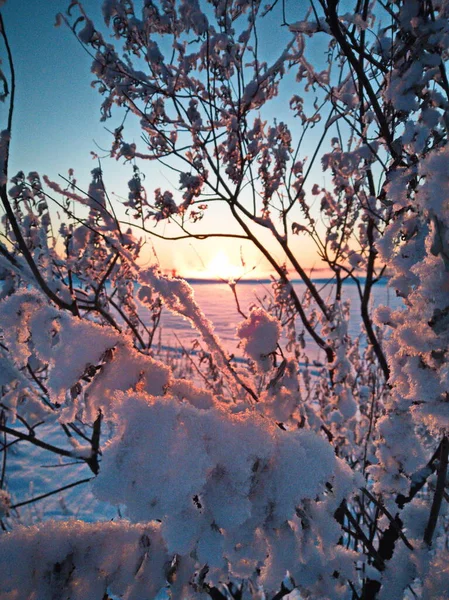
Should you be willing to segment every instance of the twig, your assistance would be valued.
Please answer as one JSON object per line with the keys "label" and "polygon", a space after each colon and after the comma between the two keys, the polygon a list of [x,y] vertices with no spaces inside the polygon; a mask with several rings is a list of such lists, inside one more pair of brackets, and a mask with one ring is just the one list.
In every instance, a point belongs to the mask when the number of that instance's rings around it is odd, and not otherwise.
{"label": "twig", "polygon": [[398,506],[402,509],[406,503],[409,503],[424,486],[426,484],[428,477],[435,472],[438,458],[440,454],[442,441],[440,441],[437,448],[425,467],[412,476],[412,483],[409,494],[406,498],[403,494],[398,494],[395,501]]}
{"label": "twig", "polygon": [[22,506],[32,503],[50,496],[60,492],[71,488],[84,483],[90,482],[95,477],[91,477],[64,486],[52,491],[32,498],[15,504],[10,507],[10,509],[16,509]]}
{"label": "twig", "polygon": [[353,516],[350,511],[345,501],[343,501],[344,514],[348,521],[354,528],[360,540],[366,547],[374,561],[374,564],[378,570],[382,570],[386,567],[383,559],[378,552],[374,547],[372,543],[363,531],[357,521]]}
{"label": "twig", "polygon": [[211,389],[213,387],[207,379],[206,377],[201,371],[193,360],[188,352],[183,345],[176,333],[174,333],[174,335],[183,352],[191,363],[194,368],[197,372],[203,379],[207,387]]}
{"label": "twig", "polygon": [[86,462],[86,458],[78,456],[72,451],[57,447],[42,441],[32,435],[28,435],[14,429],[8,427],[0,423],[0,430],[17,438],[20,440],[29,442],[34,445],[59,455],[64,456],[71,458],[80,459]]}
{"label": "twig", "polygon": [[[4,484],[6,469],[6,463],[7,451],[6,453],[7,445],[7,441],[6,432],[4,432],[4,438],[2,446],[3,456],[2,464],[2,468],[0,480],[0,489],[2,489]],[[5,424],[6,420],[5,414],[4,410],[2,410],[0,416],[0,424],[3,425]]]}
{"label": "twig", "polygon": [[92,455],[86,462],[89,466],[94,474],[97,475],[99,471],[98,456],[100,453],[100,439],[101,431],[102,415],[102,411],[99,409],[98,416],[93,425],[93,432],[91,441]]}
{"label": "twig", "polygon": [[449,437],[444,436],[441,443],[439,464],[437,470],[437,482],[434,496],[428,522],[425,530],[423,539],[427,546],[431,547],[434,532],[436,527],[439,514],[444,493],[445,484],[446,484],[449,450]]}
{"label": "twig", "polygon": [[362,490],[367,496],[387,517],[394,528],[405,544],[410,550],[414,550],[413,546],[408,540],[402,531],[398,524],[396,520],[381,502],[374,497],[366,488],[362,488]]}

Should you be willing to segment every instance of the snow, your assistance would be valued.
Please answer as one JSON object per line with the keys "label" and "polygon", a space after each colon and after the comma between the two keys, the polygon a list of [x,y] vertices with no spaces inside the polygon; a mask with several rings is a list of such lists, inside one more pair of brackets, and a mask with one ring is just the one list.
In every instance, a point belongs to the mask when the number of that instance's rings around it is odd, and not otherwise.
{"label": "snow", "polygon": [[[165,566],[169,558],[157,524],[134,525],[125,521],[89,523],[71,520],[63,523],[52,521],[28,528],[20,527],[1,537],[0,576],[3,600],[31,600],[35,598],[69,598],[73,600],[85,600],[89,598],[102,598],[106,591],[129,600],[137,600],[143,597],[154,597],[166,584],[164,574]],[[28,566],[24,577],[24,565]]]}
{"label": "snow", "polygon": [[11,501],[10,494],[5,490],[0,489],[0,518],[2,518],[9,514],[9,508],[11,505]]}
{"label": "snow", "polygon": [[275,318],[271,316],[262,308],[254,308],[247,319],[240,323],[237,328],[237,335],[242,341],[243,352],[250,358],[256,362],[260,369],[267,371],[271,365],[270,356],[275,350],[281,334],[281,327],[279,321]]}
{"label": "snow", "polygon": [[[100,499],[120,506],[133,522],[161,522],[157,529],[167,552],[186,556],[194,551],[201,557],[208,556],[209,566],[218,573],[230,572],[250,575],[257,566],[265,563],[264,537],[271,527],[278,527],[295,517],[296,507],[324,493],[326,480],[346,480],[351,488],[352,475],[346,471],[326,441],[310,431],[283,431],[252,410],[238,411],[234,414],[218,402],[209,407],[198,408],[169,396],[157,397],[135,392],[116,392],[114,399],[114,414],[116,425],[113,436],[104,448],[100,473],[93,483],[94,494]],[[73,525],[69,522],[60,526],[50,523],[40,527],[0,538],[0,544],[16,536],[18,546],[25,541],[19,536],[28,535],[32,540],[43,536],[38,573],[47,572],[52,561],[62,562],[69,555],[77,565],[78,556],[90,556],[88,550],[83,550],[84,538],[78,536],[71,542],[71,534],[86,525]],[[49,555],[45,549],[46,531],[55,538],[54,553]],[[94,539],[99,565],[102,559],[102,543]],[[45,590],[43,582],[32,580],[36,589]],[[260,551],[256,551],[252,543],[259,538]],[[237,454],[230,452],[230,443],[239,450]],[[34,542],[30,540],[29,552],[34,553]],[[95,582],[88,580],[84,586],[93,586]],[[293,536],[302,536],[299,529]],[[81,573],[83,564],[76,567]],[[95,588],[82,587],[83,591]],[[101,526],[96,536],[101,536]]]}

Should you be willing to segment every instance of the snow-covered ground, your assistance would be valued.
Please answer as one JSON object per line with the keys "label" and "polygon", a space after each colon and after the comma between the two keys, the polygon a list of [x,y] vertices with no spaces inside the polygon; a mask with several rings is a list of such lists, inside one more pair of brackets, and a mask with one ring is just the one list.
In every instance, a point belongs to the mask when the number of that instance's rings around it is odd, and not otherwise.
{"label": "snow-covered ground", "polygon": [[[237,323],[241,322],[243,317],[238,313],[233,295],[229,286],[224,283],[211,284],[194,282],[193,286],[196,300],[205,314],[215,326],[215,331],[222,341],[226,349],[239,358],[242,354],[238,347],[239,340],[235,335]],[[179,347],[176,336],[187,346],[199,335],[184,319],[165,310],[162,314],[161,325],[161,342],[164,347],[175,348]],[[270,283],[249,282],[239,282],[236,289],[240,306],[243,312],[247,314],[252,305],[259,304],[258,299],[268,298],[272,291]],[[349,329],[350,336],[356,337],[360,332],[359,300],[356,284],[344,284],[344,299],[351,300],[351,317]],[[399,305],[400,299],[396,298],[386,286],[386,280],[374,287],[372,301],[374,307],[383,304],[395,307]],[[307,348],[311,360],[319,358],[314,344],[310,343]],[[334,291],[334,285],[323,283],[324,295],[329,294],[331,298]],[[304,284],[296,282],[295,286],[300,297],[305,290]]]}

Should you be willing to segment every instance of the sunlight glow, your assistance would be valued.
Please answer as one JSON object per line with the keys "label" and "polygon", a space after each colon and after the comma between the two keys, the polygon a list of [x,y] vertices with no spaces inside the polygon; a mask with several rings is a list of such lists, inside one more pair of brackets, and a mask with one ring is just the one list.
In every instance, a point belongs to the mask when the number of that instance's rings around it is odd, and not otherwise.
{"label": "sunlight glow", "polygon": [[204,274],[208,277],[227,280],[237,278],[242,275],[242,268],[231,263],[226,253],[222,249],[206,264],[206,270]]}

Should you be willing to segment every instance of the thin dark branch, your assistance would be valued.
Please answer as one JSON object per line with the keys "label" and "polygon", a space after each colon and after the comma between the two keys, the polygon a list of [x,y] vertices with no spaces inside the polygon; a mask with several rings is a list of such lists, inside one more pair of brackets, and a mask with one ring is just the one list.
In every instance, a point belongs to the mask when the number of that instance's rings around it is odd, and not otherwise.
{"label": "thin dark branch", "polygon": [[19,439],[20,440],[28,442],[36,446],[62,456],[78,459],[85,461],[85,458],[77,456],[76,452],[67,450],[63,448],[60,448],[36,438],[35,435],[25,434],[19,431],[6,426],[6,425],[0,423],[0,430]]}
{"label": "thin dark branch", "polygon": [[389,519],[390,523],[396,531],[398,535],[404,543],[410,550],[414,550],[413,546],[408,540],[402,531],[402,528],[398,525],[397,518],[393,517],[392,515],[384,505],[369,492],[366,488],[362,488],[363,493],[376,505],[385,516]]}
{"label": "thin dark branch", "polygon": [[10,507],[10,509],[16,509],[22,506],[30,504],[48,497],[71,488],[81,484],[87,483],[93,480],[95,477],[90,477],[64,486],[52,491],[29,499],[15,504]]}
{"label": "thin dark branch", "polygon": [[437,482],[434,496],[428,522],[424,534],[424,542],[431,547],[433,535],[437,524],[437,522],[440,511],[446,484],[449,453],[449,437],[444,436],[441,444],[440,451],[439,464],[437,470]]}

